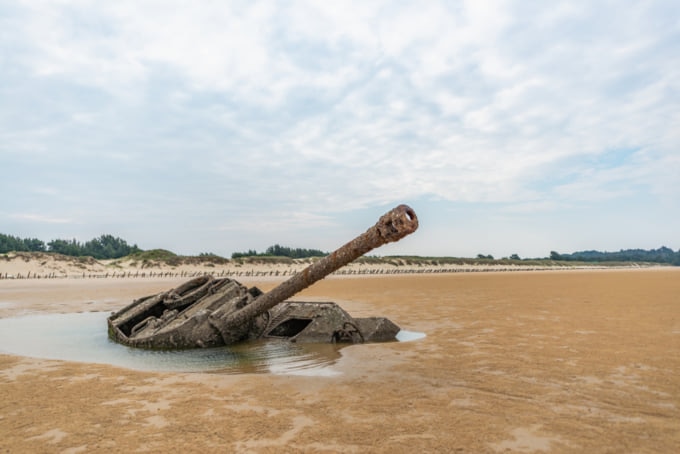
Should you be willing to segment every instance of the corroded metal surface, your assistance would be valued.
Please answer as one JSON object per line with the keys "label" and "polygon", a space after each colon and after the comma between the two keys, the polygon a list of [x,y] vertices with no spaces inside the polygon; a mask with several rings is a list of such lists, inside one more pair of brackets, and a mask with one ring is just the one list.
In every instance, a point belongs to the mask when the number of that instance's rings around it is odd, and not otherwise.
{"label": "corroded metal surface", "polygon": [[370,251],[385,244],[398,241],[402,238],[414,232],[418,227],[418,219],[413,209],[406,205],[402,204],[383,215],[373,227],[325,257],[307,267],[269,292],[259,297],[251,304],[232,314],[223,321],[211,320],[220,331],[226,332],[245,323],[299,292]]}
{"label": "corroded metal surface", "polygon": [[418,220],[413,210],[405,205],[400,205],[382,216],[373,227],[327,256],[317,261],[265,294],[255,287],[250,289],[231,279],[215,279],[207,275],[190,280],[176,289],[139,299],[108,317],[109,335],[113,340],[133,347],[166,349],[220,346],[263,337],[281,337],[296,341],[321,342],[364,342],[393,340],[400,328],[387,319],[378,317],[354,319],[335,303],[304,303],[285,301],[290,297],[373,249],[390,242],[397,241],[418,229]]}

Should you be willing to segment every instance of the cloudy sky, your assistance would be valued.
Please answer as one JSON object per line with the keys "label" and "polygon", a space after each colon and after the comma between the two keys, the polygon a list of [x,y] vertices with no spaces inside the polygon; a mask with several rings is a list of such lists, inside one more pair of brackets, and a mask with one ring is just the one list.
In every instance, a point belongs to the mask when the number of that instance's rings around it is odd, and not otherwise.
{"label": "cloudy sky", "polygon": [[212,252],[225,256],[248,249],[264,250],[271,244],[332,250],[371,226],[381,214],[401,202],[412,206],[420,218],[420,230],[401,242],[375,251],[379,255],[400,254],[474,256],[479,253],[501,256],[543,257],[556,252],[680,246],[680,2],[669,1],[364,1],[0,1],[0,233],[50,240],[57,238],[87,240],[108,232],[144,249],[165,248],[185,255]]}

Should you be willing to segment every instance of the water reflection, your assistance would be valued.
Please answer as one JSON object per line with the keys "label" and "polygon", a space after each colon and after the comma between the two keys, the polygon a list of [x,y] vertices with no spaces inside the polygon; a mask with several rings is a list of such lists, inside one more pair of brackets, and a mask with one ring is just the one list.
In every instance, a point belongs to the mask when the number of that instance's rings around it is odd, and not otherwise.
{"label": "water reflection", "polygon": [[416,332],[404,330],[400,330],[396,337],[397,341],[402,342],[408,342],[417,340],[425,338],[427,334],[420,332]]}
{"label": "water reflection", "polygon": [[175,351],[155,351],[131,348],[116,343],[108,339],[106,320],[109,312],[92,312],[88,313],[46,314],[0,319],[0,352],[15,355],[72,361],[109,364],[140,370],[190,372],[210,372],[231,374],[246,373],[272,373],[302,375],[332,375],[337,374],[330,367],[340,356],[340,346],[331,344],[298,344],[285,341],[263,340],[228,347]]}
{"label": "water reflection", "polygon": [[[87,312],[89,313],[45,314],[0,319],[0,353],[60,360],[108,364],[139,370],[189,372],[207,372],[231,374],[252,373],[267,373],[297,375],[330,376],[339,374],[331,367],[340,357],[340,350],[344,345],[294,343],[284,340],[260,340],[227,347],[174,351],[155,351],[126,347],[108,339],[106,319],[109,312]],[[401,331],[398,336],[399,341],[415,340],[426,336],[421,333]]]}

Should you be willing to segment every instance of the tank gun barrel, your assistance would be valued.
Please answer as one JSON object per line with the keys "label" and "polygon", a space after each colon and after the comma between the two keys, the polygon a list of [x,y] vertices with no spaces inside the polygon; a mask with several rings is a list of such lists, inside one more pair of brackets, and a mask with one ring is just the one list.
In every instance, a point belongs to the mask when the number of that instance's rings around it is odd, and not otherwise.
{"label": "tank gun barrel", "polygon": [[231,314],[216,327],[222,332],[223,336],[233,329],[237,331],[239,326],[246,326],[247,322],[264,313],[299,292],[370,251],[387,243],[395,242],[412,233],[418,228],[418,219],[413,209],[403,204],[398,206],[381,216],[377,223],[365,232],[325,257],[317,261],[268,292],[256,298],[253,302]]}

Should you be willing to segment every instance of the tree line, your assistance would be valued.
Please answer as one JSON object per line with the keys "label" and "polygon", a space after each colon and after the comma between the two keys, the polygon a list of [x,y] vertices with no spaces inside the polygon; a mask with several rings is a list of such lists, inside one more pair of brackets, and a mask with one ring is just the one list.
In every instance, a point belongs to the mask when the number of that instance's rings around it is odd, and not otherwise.
{"label": "tree line", "polygon": [[635,249],[621,250],[617,252],[603,252],[592,250],[575,252],[570,254],[561,254],[555,251],[551,251],[550,255],[550,259],[564,261],[601,262],[609,261],[665,263],[680,266],[680,249],[676,252],[667,247],[663,246],[657,249],[646,250],[642,249]]}
{"label": "tree line", "polygon": [[233,252],[231,258],[233,259],[245,257],[268,256],[287,257],[296,259],[297,258],[322,257],[328,255],[328,253],[315,249],[294,248],[286,247],[276,244],[275,245],[268,247],[264,253],[259,253],[255,250],[249,250],[246,252]]}
{"label": "tree line", "polygon": [[46,243],[41,240],[33,238],[23,238],[4,234],[0,234],[0,253],[5,253],[13,251],[20,252],[46,252],[57,253],[69,256],[89,256],[99,259],[112,259],[124,257],[131,254],[143,251],[135,245],[131,246],[123,239],[107,234],[101,235],[100,237],[81,243],[74,239],[70,240],[56,239]]}
{"label": "tree line", "polygon": [[[70,256],[90,256],[96,259],[115,259],[144,251],[135,244],[131,246],[123,239],[106,234],[83,243],[73,240],[55,239],[47,243],[35,238],[22,238],[0,233],[0,253],[15,252],[50,252]],[[668,264],[680,266],[680,250],[674,251],[667,247],[663,246],[657,249],[646,250],[642,249],[629,249],[616,252],[603,252],[595,250],[581,251],[570,253],[561,253],[552,250],[548,259],[558,261],[601,262],[644,262]],[[317,249],[291,248],[276,244],[267,248],[265,252],[261,253],[251,249],[245,252],[235,252],[231,254],[232,259],[261,256],[288,257],[293,259],[325,256],[329,254]],[[494,260],[492,255],[478,254],[477,258]],[[217,257],[213,253],[203,253],[199,256],[206,256]],[[512,254],[511,259],[520,260],[518,254]]]}

